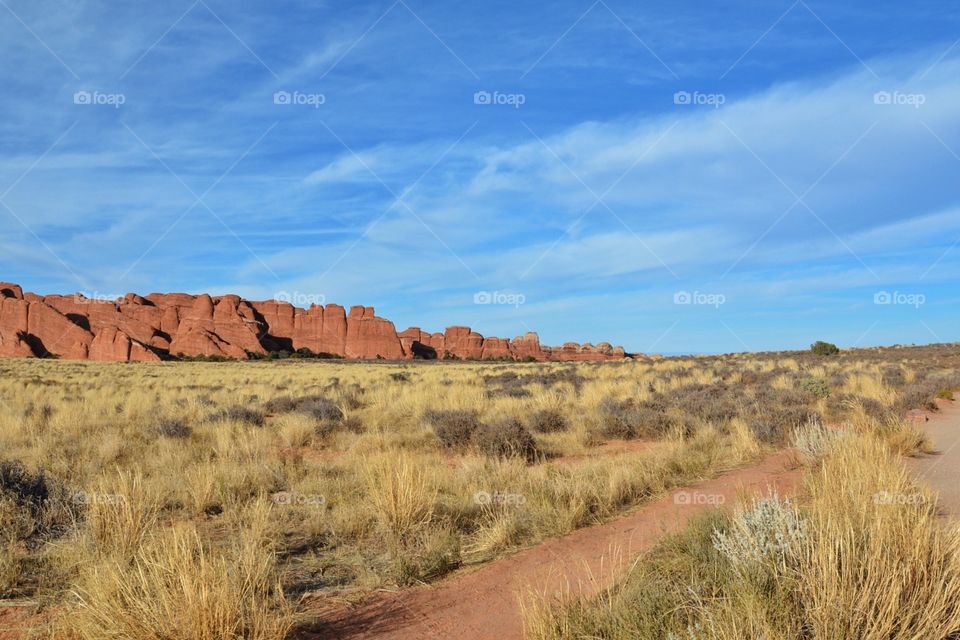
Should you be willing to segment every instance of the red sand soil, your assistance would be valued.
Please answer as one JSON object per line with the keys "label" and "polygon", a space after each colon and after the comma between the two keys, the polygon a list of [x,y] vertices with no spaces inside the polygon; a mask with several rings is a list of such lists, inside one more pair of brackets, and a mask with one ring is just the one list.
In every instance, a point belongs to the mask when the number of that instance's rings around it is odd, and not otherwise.
{"label": "red sand soil", "polygon": [[30,636],[28,629],[36,630],[43,622],[42,616],[37,614],[35,603],[6,602],[0,602],[0,640],[17,640]]}
{"label": "red sand soil", "polygon": [[556,538],[470,571],[460,572],[436,584],[373,594],[354,605],[336,607],[320,615],[322,621],[295,634],[299,640],[367,639],[418,640],[424,639],[445,640],[509,639],[522,637],[521,597],[536,596],[550,598],[594,595],[610,585],[638,554],[656,544],[665,534],[681,530],[691,518],[718,503],[733,505],[741,492],[764,492],[773,487],[783,496],[796,493],[802,473],[794,466],[791,452],[781,452],[765,458],[755,466],[730,472],[693,486],[680,489],[613,522],[581,529],[561,538]]}

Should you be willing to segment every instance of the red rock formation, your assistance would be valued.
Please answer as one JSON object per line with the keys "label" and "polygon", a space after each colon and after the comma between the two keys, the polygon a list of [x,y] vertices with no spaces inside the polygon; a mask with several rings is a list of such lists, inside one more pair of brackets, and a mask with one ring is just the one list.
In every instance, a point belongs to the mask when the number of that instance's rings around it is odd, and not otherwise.
{"label": "red rock formation", "polygon": [[118,362],[136,361],[151,362],[160,362],[160,357],[140,342],[132,339],[120,329],[113,327],[105,327],[97,333],[89,348],[89,359],[94,360]]}
{"label": "red rock formation", "polygon": [[513,355],[510,348],[510,341],[506,339],[494,337],[484,339],[482,348],[481,359],[487,360],[494,359],[513,359]]}
{"label": "red rock formation", "polygon": [[88,348],[93,339],[93,334],[51,306],[41,301],[30,301],[27,307],[27,328],[26,333],[39,341],[41,353],[48,353],[55,354],[68,359],[86,359],[88,355]]}
{"label": "red rock formation", "polygon": [[35,354],[26,339],[26,334],[15,332],[5,332],[0,328],[0,357],[12,357],[16,358],[25,357],[33,357]]}
{"label": "red rock formation", "polygon": [[19,285],[12,283],[0,282],[0,298],[4,298],[6,297],[18,299],[23,299],[23,293],[22,289]]}
{"label": "red rock formation", "polygon": [[385,319],[376,317],[373,307],[352,307],[347,320],[347,338],[343,354],[348,358],[369,359],[383,358],[390,359],[401,359],[406,357],[393,323]]}
{"label": "red rock formation", "polygon": [[511,347],[511,351],[516,359],[521,360],[535,359],[536,360],[543,360],[547,359],[547,355],[541,348],[538,335],[533,332],[527,332],[525,335],[517,337],[512,341]]}
{"label": "red rock formation", "polygon": [[428,333],[414,326],[398,334],[393,323],[376,315],[373,307],[355,306],[347,313],[343,306],[332,304],[301,309],[280,301],[249,302],[233,294],[217,297],[179,293],[140,295],[130,293],[117,300],[91,300],[79,294],[70,296],[25,294],[17,284],[0,282],[0,357],[26,357],[52,355],[66,358],[112,361],[157,361],[168,356],[211,356],[238,359],[264,355],[272,351],[306,349],[314,353],[354,359],[392,359],[431,358],[545,360],[601,360],[625,358],[623,349],[603,342],[597,345],[568,343],[559,348],[542,347],[536,332],[512,339],[485,337],[465,326],[448,327],[444,333]]}
{"label": "red rock formation", "polygon": [[457,326],[447,328],[444,334],[444,344],[445,356],[451,356],[462,359],[480,359],[482,355],[484,338],[480,334],[472,331],[469,327]]}

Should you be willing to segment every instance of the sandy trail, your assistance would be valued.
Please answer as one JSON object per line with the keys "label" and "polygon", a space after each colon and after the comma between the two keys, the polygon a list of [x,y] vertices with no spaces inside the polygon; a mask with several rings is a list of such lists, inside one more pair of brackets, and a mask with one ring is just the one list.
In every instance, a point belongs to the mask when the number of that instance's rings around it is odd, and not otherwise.
{"label": "sandy trail", "polygon": [[692,486],[678,489],[616,521],[578,530],[561,538],[554,538],[505,558],[491,562],[473,570],[460,572],[436,584],[387,593],[375,593],[354,606],[343,607],[323,615],[324,621],[300,632],[296,637],[305,640],[362,639],[429,640],[477,640],[493,638],[506,640],[522,637],[522,622],[519,596],[534,592],[551,598],[573,594],[591,596],[611,585],[615,577],[642,551],[651,547],[667,533],[680,531],[691,518],[718,503],[732,505],[741,492],[764,492],[772,486],[783,495],[790,495],[798,488],[801,472],[791,466],[789,453],[781,452],[767,457],[755,466],[732,471]]}
{"label": "sandy trail", "polygon": [[925,423],[923,428],[934,444],[935,452],[930,455],[922,455],[908,460],[908,466],[915,474],[917,478],[939,492],[939,507],[943,515],[955,519],[960,518],[960,402],[945,400],[938,400],[939,412],[928,414],[930,420]]}

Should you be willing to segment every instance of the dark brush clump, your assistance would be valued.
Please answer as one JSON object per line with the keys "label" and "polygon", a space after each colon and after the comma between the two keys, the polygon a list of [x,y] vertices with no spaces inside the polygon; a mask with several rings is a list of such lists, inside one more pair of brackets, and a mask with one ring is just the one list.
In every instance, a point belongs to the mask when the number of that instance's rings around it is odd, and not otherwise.
{"label": "dark brush clump", "polygon": [[483,425],[474,431],[472,439],[474,446],[485,455],[501,458],[519,457],[529,462],[535,461],[538,456],[538,452],[534,438],[530,431],[518,420],[513,418],[507,418],[488,425]]}
{"label": "dark brush clump", "polygon": [[890,365],[885,367],[882,373],[882,381],[884,385],[899,389],[906,385],[906,375],[902,368],[898,365]]}
{"label": "dark brush clump", "polygon": [[905,386],[902,390],[894,406],[901,412],[904,412],[915,409],[923,409],[931,411],[937,411],[938,407],[934,399],[941,390],[945,388],[942,382],[935,379],[926,379],[917,381]]}
{"label": "dark brush clump", "polygon": [[80,505],[70,499],[71,494],[66,487],[49,476],[42,467],[33,472],[18,460],[1,460],[0,465],[0,496],[10,499],[21,512],[20,521],[12,524],[17,530],[3,533],[16,534],[17,538],[25,540],[41,537],[57,537],[68,531],[82,516]]}
{"label": "dark brush clump", "polygon": [[363,433],[365,429],[362,419],[356,415],[352,415],[344,418],[341,424],[342,427],[345,431],[357,434]]}
{"label": "dark brush clump", "polygon": [[31,472],[19,461],[0,461],[0,493],[12,498],[20,506],[26,506],[37,512],[51,496],[54,490],[53,483],[47,476],[42,468],[35,472]]}
{"label": "dark brush clump", "polygon": [[655,396],[649,406],[656,409],[659,404],[674,408],[707,421],[718,422],[730,419],[740,414],[740,408],[736,392],[722,384],[691,384],[671,390],[661,396]]}
{"label": "dark brush clump", "polygon": [[522,375],[514,371],[505,371],[497,374],[484,377],[484,382],[487,387],[493,387],[486,393],[491,397],[501,396],[506,397],[527,397],[531,393],[526,389],[526,385],[539,384],[549,388],[560,383],[570,383],[578,394],[585,379],[575,368],[565,367],[558,370],[550,371],[543,371],[527,375]]}
{"label": "dark brush clump", "polygon": [[302,413],[309,415],[320,421],[338,422],[343,419],[343,412],[334,402],[324,397],[316,397],[303,401],[297,405],[296,411]]}
{"label": "dark brush clump", "polygon": [[531,429],[536,432],[543,433],[553,433],[566,431],[569,427],[567,419],[561,412],[551,409],[539,410],[531,416],[530,422]]}
{"label": "dark brush clump", "polygon": [[747,424],[760,441],[770,444],[783,444],[787,442],[793,430],[801,425],[822,419],[820,414],[810,406],[815,400],[815,396],[803,391],[792,389],[761,388],[756,390],[756,398]]}
{"label": "dark brush clump", "polygon": [[428,410],[422,417],[423,421],[432,428],[443,447],[450,449],[462,449],[469,446],[476,431],[482,426],[478,416],[475,412],[463,410]]}
{"label": "dark brush clump", "polygon": [[655,400],[638,404],[633,399],[621,400],[606,398],[600,403],[600,432],[603,437],[622,439],[645,438],[658,438],[665,435],[676,426],[688,427],[684,421],[668,414],[665,403]]}
{"label": "dark brush clump", "polygon": [[300,399],[289,396],[279,396],[266,401],[263,405],[263,409],[268,413],[273,414],[288,413],[294,411]]}
{"label": "dark brush clump", "polygon": [[226,421],[235,421],[255,426],[262,426],[264,423],[264,414],[260,411],[239,405],[234,405],[221,410],[212,416],[212,420],[217,422]]}
{"label": "dark brush clump", "polygon": [[875,399],[847,393],[836,393],[829,396],[826,401],[825,406],[826,417],[833,421],[843,420],[851,416],[857,406],[862,407],[865,414],[872,418],[883,420],[888,419],[890,411],[882,403]]}
{"label": "dark brush clump", "polygon": [[287,396],[281,396],[267,401],[263,406],[264,410],[271,414],[296,412],[310,415],[318,420],[325,421],[340,422],[343,418],[343,413],[337,404],[324,396],[317,395],[294,398]]}
{"label": "dark brush clump", "polygon": [[153,432],[162,437],[178,439],[185,439],[190,437],[193,430],[186,422],[178,418],[162,417],[156,421],[152,428]]}
{"label": "dark brush clump", "polygon": [[533,435],[520,421],[512,418],[503,419],[490,424],[483,424],[475,412],[462,410],[430,410],[424,414],[423,421],[432,427],[442,446],[448,449],[462,451],[472,448],[492,457],[520,457],[531,463],[537,458],[538,452]]}

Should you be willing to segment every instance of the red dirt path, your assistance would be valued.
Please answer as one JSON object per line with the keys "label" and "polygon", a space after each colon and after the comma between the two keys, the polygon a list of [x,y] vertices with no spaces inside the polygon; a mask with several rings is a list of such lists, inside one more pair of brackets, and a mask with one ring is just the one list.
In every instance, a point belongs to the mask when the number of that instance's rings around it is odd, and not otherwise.
{"label": "red dirt path", "polygon": [[301,640],[355,640],[372,638],[398,640],[446,639],[469,640],[522,638],[521,597],[535,593],[549,598],[576,595],[591,596],[611,585],[616,576],[641,552],[651,547],[666,534],[681,530],[690,519],[720,501],[731,506],[741,492],[763,492],[774,486],[782,496],[795,493],[799,485],[800,471],[792,468],[790,453],[780,452],[766,458],[753,467],[733,471],[690,487],[679,489],[613,522],[581,529],[561,538],[556,538],[470,571],[460,572],[437,584],[374,594],[355,605],[337,608],[321,616],[324,620],[298,632],[295,637]]}

